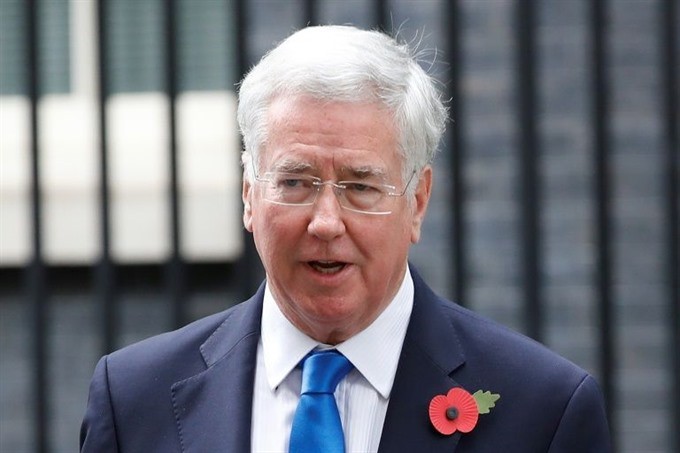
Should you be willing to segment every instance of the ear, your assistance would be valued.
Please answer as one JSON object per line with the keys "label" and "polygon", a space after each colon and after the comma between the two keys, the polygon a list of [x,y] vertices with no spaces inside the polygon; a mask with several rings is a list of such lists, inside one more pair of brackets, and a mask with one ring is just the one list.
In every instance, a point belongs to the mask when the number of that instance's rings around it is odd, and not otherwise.
{"label": "ear", "polygon": [[433,172],[431,166],[428,165],[423,169],[419,178],[418,183],[414,197],[415,197],[412,215],[411,236],[411,242],[416,243],[419,241],[421,232],[422,221],[424,220],[431,193]]}
{"label": "ear", "polygon": [[253,187],[244,175],[243,181],[242,194],[242,199],[244,207],[243,216],[243,220],[244,226],[246,230],[252,233],[252,205],[251,201],[253,196],[252,191]]}

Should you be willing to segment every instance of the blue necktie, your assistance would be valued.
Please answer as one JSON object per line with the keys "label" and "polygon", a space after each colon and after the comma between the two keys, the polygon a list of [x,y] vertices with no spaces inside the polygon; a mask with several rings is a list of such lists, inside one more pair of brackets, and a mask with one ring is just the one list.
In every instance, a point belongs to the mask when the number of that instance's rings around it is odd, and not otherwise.
{"label": "blue necktie", "polygon": [[316,351],[309,355],[302,361],[303,375],[300,399],[295,414],[292,426],[289,448],[289,453],[345,453],[344,436],[336,402],[333,394],[337,385],[353,367],[350,361],[340,353],[334,350]]}

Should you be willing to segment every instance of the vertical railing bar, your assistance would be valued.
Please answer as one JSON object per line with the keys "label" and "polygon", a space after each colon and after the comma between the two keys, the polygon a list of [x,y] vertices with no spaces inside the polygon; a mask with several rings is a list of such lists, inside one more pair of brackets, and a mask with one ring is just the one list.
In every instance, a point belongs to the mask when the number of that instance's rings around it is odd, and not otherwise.
{"label": "vertical railing bar", "polygon": [[593,70],[592,90],[593,102],[594,178],[595,231],[597,248],[596,259],[596,292],[598,301],[600,356],[601,382],[605,397],[612,434],[612,440],[616,441],[617,426],[615,417],[614,378],[615,359],[614,354],[612,300],[611,288],[612,282],[610,239],[612,228],[610,199],[609,156],[610,144],[608,127],[609,123],[609,90],[607,76],[607,54],[605,49],[607,32],[607,0],[592,0],[591,5],[591,24],[592,42],[591,63]]}
{"label": "vertical railing bar", "polygon": [[387,32],[391,32],[391,24],[387,23],[390,19],[388,16],[388,9],[387,0],[374,0],[374,20],[376,25],[378,29]]}
{"label": "vertical railing bar", "polygon": [[449,163],[451,178],[451,194],[452,214],[450,235],[452,242],[453,263],[452,270],[452,292],[454,300],[459,304],[464,306],[468,303],[466,299],[467,279],[466,271],[467,267],[465,218],[466,214],[465,206],[466,199],[463,168],[465,152],[464,143],[464,98],[462,82],[463,50],[462,42],[463,36],[461,4],[459,0],[453,0],[446,2],[448,9],[444,15],[445,23],[445,29],[448,28],[448,47],[449,75],[450,79],[448,92],[450,100],[451,133],[449,147]]}
{"label": "vertical railing bar", "polygon": [[239,82],[249,70],[249,58],[247,54],[248,33],[247,14],[247,0],[227,0],[228,3],[233,3],[235,28],[234,29],[235,33],[236,53],[236,78]]}
{"label": "vertical railing bar", "polygon": [[49,420],[48,367],[47,345],[49,309],[46,287],[46,272],[43,253],[42,234],[42,195],[40,165],[39,122],[40,70],[38,16],[38,2],[34,0],[27,0],[24,4],[26,38],[27,42],[27,88],[30,107],[30,158],[31,184],[30,189],[32,236],[32,255],[26,277],[27,293],[30,301],[33,342],[32,356],[34,369],[33,377],[34,411],[34,429],[33,434],[36,451],[40,453],[49,451],[48,424]]}
{"label": "vertical railing bar", "polygon": [[678,201],[679,195],[678,190],[680,142],[678,127],[678,98],[680,96],[678,84],[677,22],[677,0],[665,0],[661,5],[660,17],[661,25],[660,30],[661,34],[663,83],[662,102],[665,121],[666,149],[666,156],[663,169],[666,174],[666,197],[667,207],[666,228],[668,236],[667,242],[667,271],[670,332],[670,345],[672,382],[671,391],[671,413],[669,430],[671,434],[671,451],[680,451],[680,252],[680,241],[677,234],[680,229]]}
{"label": "vertical railing bar", "polygon": [[[249,69],[247,53],[247,37],[246,0],[226,0],[228,7],[233,4],[234,20],[235,27],[234,27],[236,50],[236,78],[239,82]],[[232,27],[227,27],[228,31]]]}
{"label": "vertical railing bar", "polygon": [[[242,230],[243,251],[237,264],[238,272],[239,291],[240,295],[243,299],[249,298],[255,291],[259,285],[263,274],[252,236],[244,227]],[[246,0],[233,0],[235,22],[236,61],[237,79],[240,81],[249,69],[249,59],[247,54],[248,50],[247,46],[248,42],[247,4]],[[241,205],[241,192],[237,190],[238,202]],[[241,143],[241,149],[243,149],[243,143]]]}
{"label": "vertical railing bar", "polygon": [[185,303],[186,299],[186,270],[181,252],[181,214],[179,182],[176,102],[178,89],[178,81],[177,74],[179,69],[177,62],[178,41],[177,20],[177,0],[166,0],[163,2],[164,8],[165,74],[165,89],[168,100],[169,152],[169,191],[171,247],[169,260],[166,264],[166,285],[172,305],[173,325],[177,328],[185,324],[187,319]]}
{"label": "vertical railing bar", "polygon": [[318,0],[305,0],[304,5],[304,16],[305,26],[312,26],[318,24],[318,13],[317,4]]}
{"label": "vertical railing bar", "polygon": [[540,252],[541,236],[539,212],[540,211],[539,150],[537,135],[536,62],[537,57],[535,32],[536,28],[535,2],[531,0],[517,0],[516,7],[517,41],[518,40],[516,65],[519,108],[519,138],[518,142],[520,166],[519,178],[521,205],[521,241],[523,252],[523,288],[525,303],[525,318],[527,334],[538,341],[543,340],[543,312],[541,302],[541,293],[542,277],[540,267]]}
{"label": "vertical railing bar", "polygon": [[111,255],[110,206],[110,180],[108,162],[108,135],[106,105],[108,98],[108,64],[106,14],[104,0],[98,0],[96,5],[97,45],[98,85],[98,118],[100,138],[99,149],[99,158],[100,182],[99,186],[100,210],[100,241],[101,253],[96,269],[96,286],[102,330],[102,337],[101,346],[103,355],[110,352],[116,348],[116,332],[118,320],[116,305],[116,290],[114,282],[114,268]]}

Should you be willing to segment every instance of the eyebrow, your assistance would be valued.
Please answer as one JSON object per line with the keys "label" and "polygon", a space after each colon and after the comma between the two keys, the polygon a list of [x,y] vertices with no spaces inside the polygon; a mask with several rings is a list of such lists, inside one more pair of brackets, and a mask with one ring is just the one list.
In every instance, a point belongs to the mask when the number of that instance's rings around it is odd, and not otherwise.
{"label": "eyebrow", "polygon": [[342,173],[354,178],[360,179],[377,178],[385,179],[388,173],[382,168],[370,166],[360,166],[358,167],[346,166],[341,169]]}
{"label": "eyebrow", "polygon": [[[368,165],[358,166],[353,166],[347,165],[340,168],[340,174],[345,175],[343,178],[352,178],[360,180],[375,178],[385,180],[387,177],[387,171],[382,168]],[[274,164],[270,171],[276,171],[286,173],[302,174],[314,172],[316,168],[312,163],[288,159],[282,159]]]}
{"label": "eyebrow", "polygon": [[287,173],[303,173],[308,172],[314,168],[310,163],[291,160],[287,159],[283,159],[273,165],[272,171],[275,171]]}

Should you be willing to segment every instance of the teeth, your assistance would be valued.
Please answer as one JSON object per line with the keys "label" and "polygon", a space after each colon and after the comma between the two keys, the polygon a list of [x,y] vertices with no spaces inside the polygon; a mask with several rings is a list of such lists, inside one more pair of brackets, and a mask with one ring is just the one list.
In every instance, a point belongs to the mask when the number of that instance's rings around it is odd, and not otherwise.
{"label": "teeth", "polygon": [[336,273],[343,269],[346,264],[330,261],[314,261],[309,264],[317,271],[321,273],[328,274]]}

